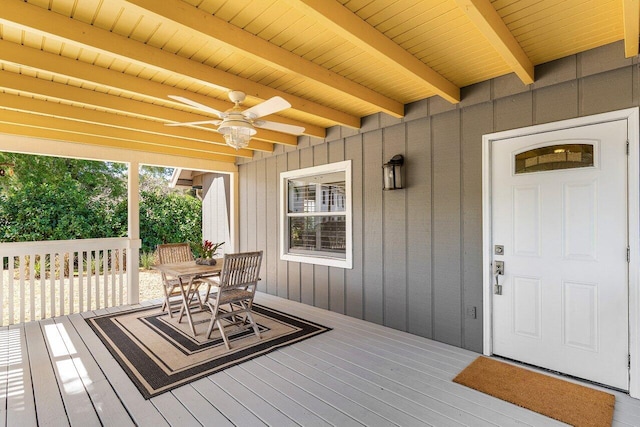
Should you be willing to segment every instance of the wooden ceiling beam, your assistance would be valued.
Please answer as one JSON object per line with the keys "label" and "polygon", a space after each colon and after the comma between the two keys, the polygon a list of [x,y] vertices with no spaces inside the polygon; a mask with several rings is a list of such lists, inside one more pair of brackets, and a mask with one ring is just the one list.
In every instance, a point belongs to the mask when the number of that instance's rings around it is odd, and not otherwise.
{"label": "wooden ceiling beam", "polygon": [[[7,71],[0,71],[0,87],[10,91],[44,97],[55,101],[54,105],[58,106],[60,101],[110,111],[120,114],[116,117],[143,118],[150,123],[155,123],[156,128],[164,128],[163,134],[172,134],[176,137],[191,139],[228,147],[225,142],[223,136],[211,128],[178,127],[168,127],[163,124],[177,121],[190,121],[208,119],[205,117],[146,103],[72,86],[18,74]],[[249,149],[269,152],[273,152],[273,143],[252,139],[248,147]],[[293,143],[298,139],[294,136],[286,135],[286,142]]]}
{"label": "wooden ceiling beam", "polygon": [[404,116],[404,106],[401,102],[391,99],[364,86],[343,77],[336,73],[269,42],[204,11],[196,8],[180,0],[126,0],[127,2],[163,18],[180,24],[203,35],[210,37],[235,50],[259,62],[279,70],[305,78],[321,84],[330,90],[337,90],[360,101],[368,104],[378,110],[399,118]]}
{"label": "wooden ceiling beam", "polygon": [[[221,111],[225,111],[233,107],[233,103],[225,101],[159,83],[79,61],[69,58],[3,40],[0,40],[0,61],[47,72],[59,76],[126,93],[131,96],[139,96],[147,99],[152,102],[160,102],[190,108],[167,97],[170,95],[183,96]],[[321,138],[326,138],[326,129],[312,124],[274,115],[264,117],[276,122],[305,127],[305,135]],[[207,114],[198,110],[198,114]]]}
{"label": "wooden ceiling beam", "polygon": [[489,0],[455,0],[458,5],[505,61],[508,65],[516,74],[524,84],[532,84],[534,81],[534,66],[493,6]]}
{"label": "wooden ceiling beam", "polygon": [[265,100],[277,95],[288,100],[296,110],[325,119],[338,124],[353,128],[360,128],[360,118],[349,114],[284,92],[162,50],[143,43],[79,21],[22,1],[3,2],[0,23],[35,32],[41,35],[101,52],[107,55],[151,69],[175,73],[198,82],[203,85],[220,90],[236,89],[244,91],[246,95]]}
{"label": "wooden ceiling beam", "polygon": [[421,84],[426,85],[435,93],[452,103],[458,103],[460,99],[460,89],[455,85],[404,49],[338,2],[334,0],[287,0],[290,5],[297,8],[320,22],[345,39],[372,55],[397,69],[404,74],[419,80]]}
{"label": "wooden ceiling beam", "polygon": [[[53,116],[38,114],[31,111],[9,109],[3,105],[8,102],[4,97],[0,97],[1,122],[17,124],[22,124],[28,126],[82,135],[98,136],[109,139],[153,146],[163,147],[208,154],[215,154],[219,159],[226,158],[226,160],[235,162],[235,156],[216,152],[212,149],[213,145],[200,142],[187,140],[179,140],[175,138],[141,132],[124,128],[111,127],[104,125],[79,121]],[[45,103],[47,101],[39,101]]]}
{"label": "wooden ceiling beam", "polygon": [[623,19],[624,35],[625,57],[627,58],[637,56],[639,52],[640,24],[640,0],[622,0],[623,6]]}
{"label": "wooden ceiling beam", "polygon": [[112,129],[119,129],[151,135],[155,135],[166,144],[178,147],[185,147],[225,155],[249,158],[253,158],[253,151],[249,149],[236,150],[228,145],[217,145],[204,140],[186,138],[176,132],[171,132],[174,128],[165,126],[161,123],[99,111],[22,96],[6,94],[0,94],[0,109],[6,109],[26,112],[53,117],[57,117],[80,122],[104,126],[104,134],[108,136]]}
{"label": "wooden ceiling beam", "polygon": [[[5,111],[0,119],[0,133],[6,134],[68,142],[115,148],[183,157],[188,157],[200,159],[218,161],[230,164],[236,162],[233,157],[211,153],[190,150],[154,144],[143,143],[136,141],[119,140],[102,135],[98,135],[82,133],[44,126],[40,126],[29,123],[25,118],[16,118],[24,122],[17,122],[10,120],[5,120]],[[15,113],[25,115],[27,113]]]}

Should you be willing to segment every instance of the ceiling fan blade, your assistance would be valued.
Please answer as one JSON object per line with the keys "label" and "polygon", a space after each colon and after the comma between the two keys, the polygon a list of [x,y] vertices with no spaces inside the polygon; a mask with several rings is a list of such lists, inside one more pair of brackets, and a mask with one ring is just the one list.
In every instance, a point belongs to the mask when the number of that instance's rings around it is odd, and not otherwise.
{"label": "ceiling fan blade", "polygon": [[184,97],[173,95],[168,95],[168,97],[175,100],[183,103],[198,109],[204,111],[215,114],[223,119],[225,116],[225,114],[213,108],[208,106],[189,99]]}
{"label": "ceiling fan blade", "polygon": [[253,124],[257,127],[291,134],[295,135],[299,135],[303,133],[305,129],[304,127],[286,124],[268,121],[255,121]]}
{"label": "ceiling fan blade", "polygon": [[247,118],[254,119],[278,112],[286,109],[291,107],[290,103],[284,99],[278,96],[275,96],[265,101],[246,110],[242,114]]}
{"label": "ceiling fan blade", "polygon": [[176,123],[168,123],[164,125],[169,126],[188,126],[206,124],[212,124],[217,125],[221,123],[221,121],[219,120],[205,120],[203,121],[186,122]]}

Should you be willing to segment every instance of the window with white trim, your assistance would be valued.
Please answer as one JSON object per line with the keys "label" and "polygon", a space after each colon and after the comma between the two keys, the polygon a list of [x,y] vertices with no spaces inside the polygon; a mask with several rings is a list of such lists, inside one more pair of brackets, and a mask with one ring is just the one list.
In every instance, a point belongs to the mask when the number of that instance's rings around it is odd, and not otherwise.
{"label": "window with white trim", "polygon": [[281,229],[281,259],[291,261],[347,268],[352,268],[351,179],[351,160],[280,173]]}

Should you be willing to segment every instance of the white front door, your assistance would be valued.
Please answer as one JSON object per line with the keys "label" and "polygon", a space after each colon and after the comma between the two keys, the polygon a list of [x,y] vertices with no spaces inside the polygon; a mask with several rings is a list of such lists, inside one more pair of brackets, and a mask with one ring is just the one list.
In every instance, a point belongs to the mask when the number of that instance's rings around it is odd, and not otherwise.
{"label": "white front door", "polygon": [[628,280],[627,134],[627,121],[616,121],[493,141],[491,147],[491,213],[493,263],[504,261],[504,274],[497,276],[498,286],[493,289],[493,353],[502,356],[625,390],[629,389]]}

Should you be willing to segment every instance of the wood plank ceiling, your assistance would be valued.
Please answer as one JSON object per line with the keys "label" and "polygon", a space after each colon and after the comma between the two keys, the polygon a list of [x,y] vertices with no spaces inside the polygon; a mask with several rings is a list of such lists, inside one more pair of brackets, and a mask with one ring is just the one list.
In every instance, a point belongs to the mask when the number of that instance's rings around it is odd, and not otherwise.
{"label": "wood plank ceiling", "polygon": [[405,104],[437,95],[452,103],[460,102],[460,88],[513,72],[526,85],[535,81],[533,66],[623,39],[627,57],[638,55],[639,1],[631,0],[157,0],[2,0],[0,11],[0,133],[28,136],[231,162],[238,156],[251,157],[255,150],[272,151],[275,144],[296,145],[296,136],[260,129],[247,148],[238,151],[226,145],[214,126],[168,127],[167,123],[204,120],[214,117],[170,99],[169,95],[179,95],[223,111],[233,107],[227,96],[229,89],[247,92],[246,108],[278,95],[288,100],[293,107],[266,119],[305,127],[307,136],[324,137],[326,128],[337,124],[358,129],[362,117],[381,111],[402,118]]}

